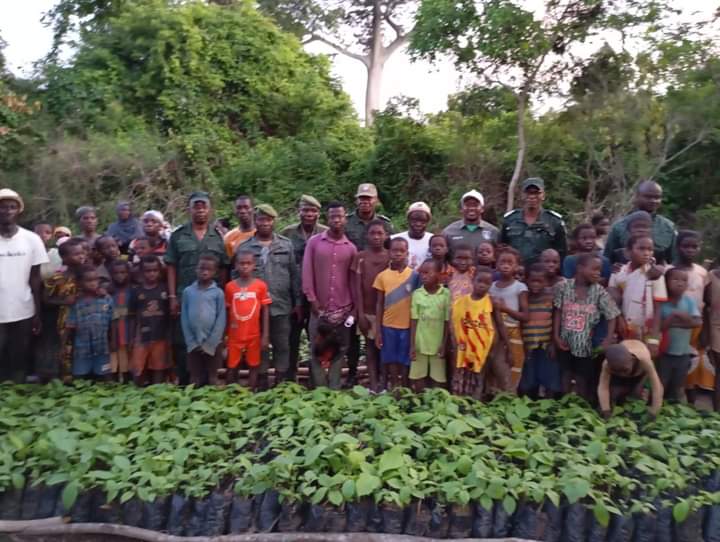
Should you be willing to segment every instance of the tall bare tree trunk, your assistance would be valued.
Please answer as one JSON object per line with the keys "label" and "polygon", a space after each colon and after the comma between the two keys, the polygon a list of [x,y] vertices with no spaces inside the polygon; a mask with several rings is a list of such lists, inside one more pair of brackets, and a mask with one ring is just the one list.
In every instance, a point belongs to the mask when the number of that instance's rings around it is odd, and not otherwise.
{"label": "tall bare tree trunk", "polygon": [[380,108],[381,96],[381,86],[384,66],[386,59],[386,52],[383,43],[383,35],[382,26],[383,18],[379,0],[375,0],[373,7],[373,25],[370,50],[368,55],[367,72],[366,97],[365,102],[365,122],[367,127],[373,124],[375,112]]}
{"label": "tall bare tree trunk", "polygon": [[522,90],[517,97],[517,133],[518,145],[516,161],[513,173],[508,187],[507,198],[507,203],[506,210],[509,211],[513,210],[514,204],[515,191],[524,165],[527,144],[526,141],[525,127],[524,123],[528,97],[527,91]]}

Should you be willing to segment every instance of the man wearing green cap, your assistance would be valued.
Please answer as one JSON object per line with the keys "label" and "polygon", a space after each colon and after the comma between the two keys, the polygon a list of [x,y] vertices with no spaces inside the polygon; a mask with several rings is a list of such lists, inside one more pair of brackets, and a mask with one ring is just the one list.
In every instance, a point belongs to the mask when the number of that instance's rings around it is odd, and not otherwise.
{"label": "man wearing green cap", "polygon": [[522,193],[523,207],[509,212],[504,215],[504,220],[501,230],[499,242],[511,246],[520,252],[522,263],[526,268],[539,260],[541,253],[547,249],[555,249],[563,259],[567,251],[565,224],[560,214],[543,208],[542,204],[545,198],[545,185],[543,180],[539,178],[528,178],[522,184]]}
{"label": "man wearing green cap", "polygon": [[[246,251],[254,254],[256,265],[255,275],[267,284],[272,303],[270,307],[270,343],[272,347],[272,364],[276,373],[276,382],[287,381],[290,368],[290,356],[289,340],[291,329],[291,315],[297,318],[301,311],[301,279],[292,243],[288,238],[274,233],[274,222],[278,215],[275,209],[266,203],[255,207],[255,235],[237,247],[237,251]],[[267,387],[267,374],[270,364],[267,353],[263,353],[263,357],[260,369],[260,386]]]}
{"label": "man wearing green cap", "polygon": [[196,280],[196,269],[199,258],[202,254],[210,253],[217,257],[220,262],[218,277],[218,284],[222,287],[226,281],[229,259],[225,251],[222,232],[211,220],[212,208],[208,192],[197,191],[191,194],[188,201],[188,209],[190,216],[190,221],[178,227],[172,232],[164,259],[167,266],[167,278],[171,313],[178,319],[173,339],[173,349],[179,383],[183,385],[189,384],[189,375],[187,369],[187,353],[179,318],[182,292]]}
{"label": "man wearing green cap", "polygon": [[[307,241],[314,235],[327,231],[328,227],[319,223],[321,204],[316,198],[310,195],[302,195],[299,201],[298,208],[299,222],[291,225],[282,230],[281,235],[287,237],[292,242],[297,266],[301,269]],[[301,334],[303,329],[307,331],[310,305],[305,296],[301,294],[301,311],[296,318],[291,318],[289,367],[288,380],[294,380],[296,370],[299,359],[299,351]]]}

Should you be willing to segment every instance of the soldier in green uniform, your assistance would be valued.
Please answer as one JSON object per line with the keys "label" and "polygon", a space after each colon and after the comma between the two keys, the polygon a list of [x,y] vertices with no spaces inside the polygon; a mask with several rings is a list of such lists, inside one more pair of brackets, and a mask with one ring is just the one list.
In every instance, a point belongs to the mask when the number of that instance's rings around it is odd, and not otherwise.
{"label": "soldier in green uniform", "polygon": [[[310,237],[328,230],[328,227],[319,223],[321,204],[317,199],[310,195],[302,195],[299,201],[298,210],[299,222],[291,225],[282,230],[281,234],[289,239],[293,244],[295,259],[298,269],[302,268],[303,259],[307,242]],[[287,376],[288,380],[294,380],[299,359],[300,340],[303,328],[308,333],[308,322],[310,311],[310,306],[305,296],[301,294],[302,312],[295,318],[291,319],[289,367]]]}
{"label": "soldier in green uniform", "polygon": [[[237,250],[251,251],[255,256],[255,275],[266,283],[272,303],[270,307],[270,343],[272,347],[272,364],[276,373],[276,382],[282,382],[287,379],[289,368],[289,338],[291,331],[291,318],[297,318],[301,311],[301,280],[292,242],[287,238],[274,232],[274,222],[278,215],[275,209],[266,203],[255,207],[255,235],[238,246]],[[263,352],[262,362],[259,370],[261,387],[267,387],[267,374],[271,363],[267,352]]]}
{"label": "soldier in green uniform", "polygon": [[[655,252],[655,259],[658,264],[670,264],[673,260],[677,231],[673,222],[657,212],[662,202],[662,188],[657,182],[646,180],[639,183],[635,191],[634,210],[640,210],[645,211],[651,215],[653,220],[652,230]],[[617,249],[624,248],[629,235],[627,225],[628,215],[613,224],[605,244],[604,255],[610,259]]]}
{"label": "soldier in green uniform", "polygon": [[[344,235],[356,246],[358,253],[366,248],[366,230],[367,224],[376,219],[383,220],[388,237],[395,232],[391,220],[387,217],[376,213],[376,209],[379,203],[377,188],[374,184],[368,183],[359,184],[356,194],[356,209],[347,216],[347,222]],[[350,341],[347,354],[349,372],[347,386],[355,385],[360,349],[359,337],[356,332],[356,328],[354,324],[350,332]]]}
{"label": "soldier in green uniform", "polygon": [[209,194],[205,192],[194,192],[189,196],[188,207],[190,221],[178,227],[172,232],[164,259],[167,266],[167,277],[171,311],[177,322],[173,336],[173,351],[179,383],[183,385],[189,384],[189,375],[187,371],[187,353],[179,319],[182,291],[196,280],[196,268],[200,255],[210,253],[216,256],[220,262],[217,280],[220,287],[226,283],[229,260],[224,247],[222,231],[215,223],[210,221],[212,210]]}
{"label": "soldier in green uniform", "polygon": [[545,185],[543,180],[539,178],[528,178],[522,184],[522,191],[523,207],[506,213],[501,230],[499,242],[511,246],[519,251],[526,268],[539,260],[541,253],[547,249],[555,249],[563,259],[567,252],[566,228],[562,217],[559,213],[543,208],[542,204],[545,198]]}

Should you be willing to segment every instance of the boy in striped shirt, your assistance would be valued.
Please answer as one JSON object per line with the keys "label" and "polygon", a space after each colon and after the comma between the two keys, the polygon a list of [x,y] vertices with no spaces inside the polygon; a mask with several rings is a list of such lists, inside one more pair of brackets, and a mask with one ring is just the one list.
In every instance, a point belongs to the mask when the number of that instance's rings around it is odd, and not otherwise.
{"label": "boy in striped shirt", "polygon": [[523,324],[522,333],[526,357],[521,379],[518,388],[518,393],[533,398],[539,398],[540,388],[544,388],[546,397],[556,397],[560,395],[562,387],[562,381],[560,367],[552,350],[553,293],[548,281],[544,264],[536,263],[531,266],[527,272],[526,281],[528,289],[528,298],[529,320]]}

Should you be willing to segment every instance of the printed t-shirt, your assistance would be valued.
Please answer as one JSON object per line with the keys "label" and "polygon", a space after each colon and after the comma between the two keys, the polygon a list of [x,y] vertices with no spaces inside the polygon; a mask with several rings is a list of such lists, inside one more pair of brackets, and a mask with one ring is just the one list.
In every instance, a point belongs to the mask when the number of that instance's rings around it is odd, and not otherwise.
{"label": "printed t-shirt", "polygon": [[524,323],[522,327],[522,331],[525,348],[529,350],[544,348],[550,343],[552,335],[553,314],[553,297],[550,289],[546,289],[544,292],[537,296],[529,296],[528,302],[529,316],[528,322]]}
{"label": "printed t-shirt", "polygon": [[139,341],[143,344],[168,339],[169,327],[169,301],[167,288],[165,284],[160,284],[150,289],[140,286],[133,289],[129,310],[137,319],[140,329]]}
{"label": "printed t-shirt", "polygon": [[456,367],[469,369],[473,372],[478,373],[483,369],[494,340],[495,330],[492,314],[493,308],[490,296],[486,295],[478,300],[474,300],[471,295],[465,295],[456,300],[452,306],[452,324],[457,347]]}
{"label": "printed t-shirt", "polygon": [[35,316],[35,304],[29,281],[32,268],[50,261],[42,241],[38,235],[19,226],[17,232],[9,238],[0,235],[0,301],[0,324],[22,321]]}
{"label": "printed t-shirt", "polygon": [[397,238],[401,238],[406,240],[408,244],[408,266],[415,270],[417,270],[424,261],[431,258],[429,243],[434,234],[427,232],[426,231],[421,239],[415,239],[410,236],[408,230],[391,236],[391,239]]}
{"label": "printed t-shirt", "polygon": [[456,270],[452,273],[448,282],[448,287],[453,302],[465,295],[470,295],[473,290],[473,281],[475,269],[476,268],[472,267],[465,273],[461,273]]}
{"label": "printed t-shirt", "polygon": [[125,347],[132,343],[132,334],[131,323],[129,320],[129,305],[131,297],[131,290],[128,286],[116,291],[112,294],[113,306],[113,312],[111,328],[114,333],[112,335],[116,342],[111,345],[111,351],[117,351],[120,347]]}
{"label": "printed t-shirt", "polygon": [[[672,355],[680,356],[692,353],[690,342],[693,331],[691,328],[670,327],[667,331],[667,336],[668,340],[666,353]],[[680,299],[677,304],[667,301],[660,304],[660,315],[663,320],[669,317],[672,312],[682,312],[694,317],[700,317],[701,313],[695,301],[689,295],[683,295]]]}
{"label": "printed t-shirt", "polygon": [[364,313],[374,315],[376,310],[377,292],[373,286],[375,279],[379,273],[388,268],[389,262],[389,253],[385,250],[379,253],[367,250],[356,253],[351,266],[352,271],[361,275],[361,283],[360,287],[363,300],[363,309]]}
{"label": "printed t-shirt", "polygon": [[[521,293],[529,291],[528,290],[527,286],[522,282],[515,280],[513,283],[505,287],[500,287],[495,281],[492,285],[489,291],[491,297],[499,298],[504,302],[506,306],[512,310],[517,311],[519,310],[519,298]],[[519,326],[519,321],[503,313],[503,320],[509,327],[515,327]]]}
{"label": "printed t-shirt", "polygon": [[265,282],[259,279],[255,279],[247,285],[241,286],[235,281],[229,282],[225,288],[225,302],[228,309],[228,324],[227,328],[228,342],[233,344],[244,343],[261,335],[261,305],[270,305],[272,301],[268,293],[268,288]]}
{"label": "printed t-shirt", "polygon": [[450,305],[450,294],[447,288],[441,286],[434,294],[429,293],[425,288],[421,287],[413,292],[411,303],[411,319],[417,320],[415,343],[416,354],[436,356],[441,347],[446,323],[449,319]]}
{"label": "printed t-shirt", "polygon": [[418,286],[418,274],[407,266],[400,272],[388,268],[380,273],[375,279],[373,287],[385,294],[384,309],[382,326],[400,329],[410,329],[410,321],[411,297],[413,292]]}
{"label": "printed t-shirt", "polygon": [[585,299],[581,300],[576,298],[575,279],[571,279],[556,286],[553,304],[555,308],[561,311],[560,338],[566,342],[570,348],[570,353],[576,357],[586,358],[592,356],[592,338],[593,330],[603,315],[608,321],[620,315],[619,310],[607,291],[600,284],[593,284],[588,288]]}
{"label": "printed t-shirt", "polygon": [[654,301],[662,302],[667,300],[667,295],[664,277],[654,280],[649,280],[646,275],[651,266],[648,265],[632,270],[629,264],[625,264],[618,273],[611,275],[609,287],[618,288],[622,293],[622,313],[627,323],[631,336],[626,338],[635,338],[642,339],[647,331],[651,329],[654,313]]}

